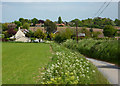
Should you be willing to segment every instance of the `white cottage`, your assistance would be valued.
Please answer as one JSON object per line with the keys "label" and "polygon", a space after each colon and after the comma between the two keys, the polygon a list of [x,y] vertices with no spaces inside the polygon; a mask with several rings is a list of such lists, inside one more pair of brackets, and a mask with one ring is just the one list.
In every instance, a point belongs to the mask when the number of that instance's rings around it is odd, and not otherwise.
{"label": "white cottage", "polygon": [[10,37],[10,39],[15,39],[13,38],[17,39],[15,41],[28,42],[32,41],[30,39],[30,38],[25,37],[25,34],[21,31],[20,26],[17,32],[14,36]]}

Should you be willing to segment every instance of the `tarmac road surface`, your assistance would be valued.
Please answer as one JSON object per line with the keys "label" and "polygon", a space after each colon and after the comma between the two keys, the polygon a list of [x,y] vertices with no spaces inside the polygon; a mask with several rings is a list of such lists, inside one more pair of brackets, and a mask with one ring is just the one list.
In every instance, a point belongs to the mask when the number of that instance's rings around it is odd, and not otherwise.
{"label": "tarmac road surface", "polygon": [[114,65],[116,64],[112,64],[107,62],[97,60],[90,58],[85,58],[87,59],[93,63],[98,69],[108,80],[111,84],[119,84],[120,86],[120,68],[116,66]]}

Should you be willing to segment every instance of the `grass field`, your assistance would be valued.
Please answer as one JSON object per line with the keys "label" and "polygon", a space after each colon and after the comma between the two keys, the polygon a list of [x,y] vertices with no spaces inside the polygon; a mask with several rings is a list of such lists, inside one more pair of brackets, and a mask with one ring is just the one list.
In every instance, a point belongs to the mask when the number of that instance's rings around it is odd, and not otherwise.
{"label": "grass field", "polygon": [[5,84],[35,84],[36,82],[36,80],[34,80],[34,77],[36,77],[38,73],[39,71],[40,73],[39,68],[40,70],[42,66],[43,67],[49,62],[51,55],[52,55],[50,51],[50,47],[49,44],[39,43],[2,43],[2,83]]}

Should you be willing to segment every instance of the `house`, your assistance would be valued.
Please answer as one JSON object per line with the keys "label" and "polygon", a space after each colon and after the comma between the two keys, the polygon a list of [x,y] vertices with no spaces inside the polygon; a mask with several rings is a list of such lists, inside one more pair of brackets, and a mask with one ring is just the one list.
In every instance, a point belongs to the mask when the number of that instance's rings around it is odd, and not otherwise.
{"label": "house", "polygon": [[26,29],[21,29],[22,32],[26,34],[27,33],[30,31]]}
{"label": "house", "polygon": [[42,23],[38,24],[35,24],[35,27],[43,27],[45,25]]}
{"label": "house", "polygon": [[55,24],[58,26],[65,26],[65,24]]}
{"label": "house", "polygon": [[17,32],[14,36],[10,37],[10,39],[15,39],[15,41],[28,42],[32,41],[30,39],[30,38],[25,37],[25,34],[21,31],[20,26]]}

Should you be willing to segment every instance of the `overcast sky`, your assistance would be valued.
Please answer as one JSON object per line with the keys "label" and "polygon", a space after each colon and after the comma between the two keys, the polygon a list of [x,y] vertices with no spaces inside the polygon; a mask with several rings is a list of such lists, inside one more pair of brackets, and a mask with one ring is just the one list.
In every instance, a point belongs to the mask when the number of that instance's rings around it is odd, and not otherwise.
{"label": "overcast sky", "polygon": [[[63,21],[71,21],[73,19],[77,18],[81,20],[84,19],[91,18],[98,10],[103,4],[105,2],[2,2],[2,22],[11,22],[15,20],[19,20],[20,17],[24,18],[31,19],[33,18],[42,19],[44,20],[49,19],[53,21],[57,21],[58,17],[61,16]],[[118,3],[116,2],[111,2],[110,4],[100,16],[100,17],[104,17],[113,19],[113,20],[117,18],[118,18]]]}

